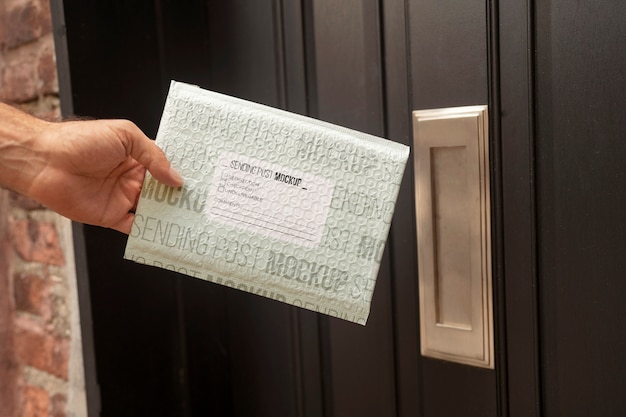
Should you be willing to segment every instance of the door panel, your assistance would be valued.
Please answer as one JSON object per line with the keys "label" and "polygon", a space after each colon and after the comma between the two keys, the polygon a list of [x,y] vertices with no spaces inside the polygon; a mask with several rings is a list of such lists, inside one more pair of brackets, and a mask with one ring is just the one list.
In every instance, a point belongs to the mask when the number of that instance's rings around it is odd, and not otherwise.
{"label": "door panel", "polygon": [[625,39],[626,4],[620,1],[599,7],[591,2],[576,2],[576,8],[566,1],[555,0],[538,7],[537,46],[537,85],[538,179],[539,267],[544,414],[549,416],[626,415],[626,403],[622,394],[626,391],[626,359],[622,353],[626,348],[626,303],[622,300],[626,290],[625,270],[626,224],[621,213],[626,202],[626,145],[624,138],[626,92],[626,53],[619,39]]}
{"label": "door panel", "polygon": [[433,0],[424,1],[410,0],[408,4],[408,29],[411,78],[412,106],[414,110],[470,105],[487,104],[489,90],[487,68],[488,63],[487,46],[487,3],[482,0],[464,1],[460,0],[444,2]]}

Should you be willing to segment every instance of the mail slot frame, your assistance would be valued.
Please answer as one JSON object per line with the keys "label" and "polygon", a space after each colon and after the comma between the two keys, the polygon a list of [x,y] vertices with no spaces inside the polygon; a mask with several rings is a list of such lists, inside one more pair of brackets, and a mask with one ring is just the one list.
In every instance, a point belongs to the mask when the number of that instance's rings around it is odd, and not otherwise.
{"label": "mail slot frame", "polygon": [[[494,369],[493,304],[492,285],[489,163],[488,126],[488,107],[484,105],[413,111],[413,135],[415,174],[415,191],[420,312],[421,355],[489,369]],[[438,182],[452,184],[449,188],[453,190],[466,185],[467,189],[465,219],[450,221],[451,205],[455,198],[450,198],[451,191],[436,196]],[[445,305],[452,305],[459,295],[469,297],[469,307],[464,313],[454,312],[457,317],[466,314],[467,323],[454,324],[443,322],[441,312]],[[460,165],[446,161],[448,168],[432,162],[436,153],[442,150],[453,157],[443,160],[452,161],[458,160]],[[456,236],[468,246],[459,243],[448,253],[437,253],[443,241],[451,242]],[[452,178],[445,178],[445,171],[462,171],[465,167],[465,179],[451,173]],[[468,294],[460,294],[455,289],[454,281],[470,289]],[[436,229],[442,222],[455,223],[444,232]],[[445,277],[440,276],[441,270],[456,271]],[[443,287],[451,289],[452,294],[446,302],[447,294]],[[448,254],[461,259],[445,259]],[[464,275],[457,273],[465,265]],[[444,278],[448,280],[447,287],[442,284]],[[457,264],[448,268],[446,262]],[[446,233],[445,239],[437,233]]]}

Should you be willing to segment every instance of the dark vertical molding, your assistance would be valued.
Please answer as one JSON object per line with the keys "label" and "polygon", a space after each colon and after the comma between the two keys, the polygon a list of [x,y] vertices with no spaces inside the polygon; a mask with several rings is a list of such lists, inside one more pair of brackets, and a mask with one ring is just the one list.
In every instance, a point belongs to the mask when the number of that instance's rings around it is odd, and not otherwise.
{"label": "dark vertical molding", "polygon": [[318,323],[320,357],[320,367],[322,375],[322,394],[323,402],[322,409],[324,417],[335,417],[334,406],[335,399],[333,381],[333,368],[331,360],[332,354],[332,345],[329,336],[331,330],[330,327],[329,318],[325,317],[318,317]]}
{"label": "dark vertical molding", "polygon": [[177,340],[173,344],[175,351],[175,358],[176,362],[173,368],[174,378],[178,377],[179,384],[177,384],[179,408],[178,416],[183,417],[189,417],[192,415],[190,394],[190,373],[188,357],[185,310],[186,311],[183,282],[189,278],[178,274],[175,278],[176,311],[177,325],[176,329],[177,333],[175,335]]}
{"label": "dark vertical molding", "polygon": [[287,110],[301,114],[306,114],[307,109],[306,100],[306,84],[304,19],[302,3],[299,1],[283,1],[281,2],[282,8],[282,14],[283,40],[285,63],[284,69],[285,75],[286,106]]}
{"label": "dark vertical molding", "polygon": [[[552,2],[543,2],[535,0],[527,0],[529,4],[528,43],[533,46],[528,70],[533,76],[533,88],[529,93],[529,101],[532,108],[532,127],[535,140],[533,150],[535,161],[534,168],[536,188],[535,203],[536,241],[542,243],[535,248],[535,267],[537,278],[536,288],[537,322],[537,337],[539,341],[537,364],[538,372],[537,379],[542,382],[548,380],[552,370],[547,368],[553,362],[552,369],[559,363],[558,358],[553,357],[546,343],[548,334],[555,330],[552,326],[557,320],[556,308],[545,308],[549,293],[557,293],[556,282],[556,266],[555,260],[548,258],[556,254],[555,230],[556,226],[555,169],[554,141],[551,134],[554,130],[553,80],[549,73],[553,71],[552,48]],[[551,407],[559,401],[558,390],[552,389],[546,384],[539,385],[537,414],[542,416],[557,410]],[[543,277],[546,282],[539,283],[537,277]],[[538,142],[540,137],[543,143]]]}
{"label": "dark vertical molding", "polygon": [[165,29],[163,5],[161,0],[154,0],[155,20],[154,25],[155,23],[156,42],[158,46],[158,61],[159,65],[158,69],[160,74],[161,82],[161,93],[164,98],[167,94],[170,80],[169,80],[167,68],[167,62],[166,55],[167,57],[165,34]]}
{"label": "dark vertical molding", "polygon": [[364,25],[370,29],[365,30],[363,42],[366,46],[364,52],[366,58],[366,62],[375,64],[376,71],[367,71],[366,85],[377,85],[376,94],[372,95],[373,101],[367,104],[366,110],[369,117],[366,124],[360,129],[366,129],[369,133],[380,136],[385,136],[385,127],[387,123],[386,119],[387,97],[385,93],[386,67],[384,60],[385,46],[383,28],[383,8],[380,2],[373,2],[364,7],[363,15]]}
{"label": "dark vertical molding", "polygon": [[[100,415],[101,403],[99,386],[97,380],[91,305],[89,279],[85,239],[82,224],[72,223],[72,228],[74,251],[74,259],[76,272],[79,315],[81,332],[85,390],[88,417],[96,417]],[[51,5],[51,11],[56,58],[62,117],[66,117],[74,114],[69,57],[63,0],[52,0]]]}
{"label": "dark vertical molding", "polygon": [[502,136],[500,120],[501,110],[500,67],[499,0],[487,0],[487,38],[489,126],[491,201],[492,265],[494,338],[496,385],[498,415],[502,417],[509,415],[508,408],[508,379],[506,329],[505,287],[504,236],[502,196]]}
{"label": "dark vertical molding", "polygon": [[[552,180],[555,176],[553,146],[553,139],[547,135],[542,139],[543,132],[553,132],[553,120],[552,79],[545,72],[552,71],[552,43],[550,38],[552,31],[552,2],[543,2],[535,0],[527,0],[528,6],[527,41],[530,49],[528,68],[532,83],[528,93],[528,99],[531,112],[529,127],[532,131],[533,175],[535,191],[533,201],[536,245],[534,262],[536,326],[535,335],[537,342],[536,372],[534,376],[537,388],[535,406],[535,416],[545,416],[552,411],[549,404],[553,401],[559,402],[553,390],[542,382],[549,378],[550,371],[545,361],[559,360],[551,356],[546,345],[546,332],[553,332],[549,324],[555,322],[556,309],[542,309],[547,295],[550,291],[556,292],[554,279],[556,266],[553,260],[544,259],[545,254],[555,254],[554,227],[555,223],[555,186]],[[545,281],[540,286],[539,277],[544,277]],[[547,144],[538,143],[540,138]],[[546,143],[552,143],[552,148]]]}
{"label": "dark vertical molding", "polygon": [[288,109],[287,89],[285,47],[285,24],[283,18],[283,4],[282,0],[273,0],[272,5],[274,37],[275,46],[274,47],[275,54],[276,82],[277,90],[276,94],[279,108],[284,109]]}
{"label": "dark vertical molding", "polygon": [[[392,294],[396,397],[397,416],[403,417],[423,415],[421,408],[421,389],[419,363],[420,342],[419,337],[419,317],[416,244],[415,240],[414,191],[412,157],[409,160],[400,190],[388,241],[388,250],[391,262],[391,288]],[[411,115],[409,53],[409,26],[406,0],[381,0],[379,3],[383,65],[385,138],[411,146]]]}
{"label": "dark vertical molding", "polygon": [[537,29],[536,0],[526,0],[526,50],[528,79],[527,84],[527,95],[528,118],[526,125],[529,133],[528,138],[528,157],[529,204],[530,208],[529,217],[529,229],[530,238],[528,242],[529,254],[530,272],[527,285],[534,289],[529,292],[529,301],[531,305],[527,314],[527,326],[534,329],[532,342],[528,348],[532,350],[529,356],[531,374],[528,383],[532,384],[532,389],[526,398],[525,410],[530,410],[530,414],[521,408],[513,410],[512,417],[521,416],[525,414],[534,417],[544,416],[543,407],[543,385],[541,360],[542,356],[541,343],[540,301],[539,268],[538,186],[537,121],[537,93],[538,89],[537,80],[536,41],[535,35]]}
{"label": "dark vertical molding", "polygon": [[324,368],[322,362],[322,350],[321,341],[320,320],[317,314],[302,310],[294,310],[297,329],[295,344],[299,345],[299,372],[301,379],[300,386],[301,394],[299,407],[302,417],[321,417],[326,416],[324,409],[326,403],[324,393]]}
{"label": "dark vertical molding", "polygon": [[502,284],[498,291],[498,309],[505,323],[500,322],[497,329],[501,333],[497,339],[506,353],[499,355],[499,380],[505,382],[499,384],[500,411],[503,416],[539,417],[541,413],[538,305],[536,211],[535,113],[534,10],[533,1],[500,0],[496,11],[499,24],[493,26],[493,36],[497,36],[499,58],[493,65],[499,65],[500,77],[500,113],[491,112],[490,116],[500,120],[500,182],[499,186],[501,214],[498,262],[502,263],[498,268],[497,282]]}
{"label": "dark vertical molding", "polygon": [[293,360],[292,366],[293,370],[292,373],[294,381],[292,388],[294,397],[294,411],[296,417],[304,417],[307,415],[305,411],[305,374],[303,365],[302,342],[302,337],[300,328],[299,311],[294,309],[289,312],[290,316],[291,334],[291,347]]}
{"label": "dark vertical molding", "polygon": [[318,97],[317,92],[317,72],[316,68],[315,37],[314,23],[313,0],[302,0],[303,19],[302,19],[304,38],[304,57],[306,84],[306,112],[309,117],[318,117],[319,113]]}

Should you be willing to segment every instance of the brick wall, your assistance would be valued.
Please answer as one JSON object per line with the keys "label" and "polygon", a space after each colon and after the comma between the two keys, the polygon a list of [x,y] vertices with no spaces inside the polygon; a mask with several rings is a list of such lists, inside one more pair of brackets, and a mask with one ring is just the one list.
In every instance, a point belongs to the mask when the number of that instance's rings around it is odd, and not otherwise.
{"label": "brick wall", "polygon": [[[49,416],[58,417],[74,415],[73,408],[68,406],[68,398],[76,396],[75,385],[70,377],[70,356],[80,335],[71,321],[78,309],[72,304],[75,281],[73,274],[73,253],[67,220],[63,219],[32,201],[0,188],[0,417],[32,417]],[[47,119],[58,119],[60,114],[57,76],[49,4],[47,0],[0,0],[0,100]]]}
{"label": "brick wall", "polygon": [[0,100],[14,104],[37,115],[51,119],[56,119],[59,115],[58,87],[53,39],[50,14],[50,6],[48,0],[0,0]]}

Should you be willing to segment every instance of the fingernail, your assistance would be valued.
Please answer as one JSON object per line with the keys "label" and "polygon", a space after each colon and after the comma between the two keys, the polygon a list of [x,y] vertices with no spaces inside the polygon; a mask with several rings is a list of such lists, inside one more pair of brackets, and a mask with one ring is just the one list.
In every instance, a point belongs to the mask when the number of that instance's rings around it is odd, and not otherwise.
{"label": "fingernail", "polygon": [[179,186],[182,185],[184,181],[182,176],[170,165],[169,173],[170,175]]}

